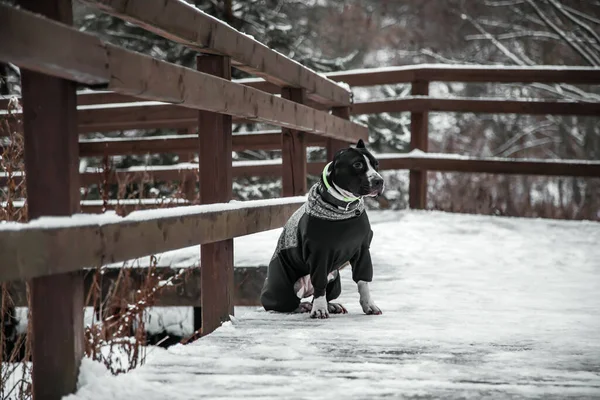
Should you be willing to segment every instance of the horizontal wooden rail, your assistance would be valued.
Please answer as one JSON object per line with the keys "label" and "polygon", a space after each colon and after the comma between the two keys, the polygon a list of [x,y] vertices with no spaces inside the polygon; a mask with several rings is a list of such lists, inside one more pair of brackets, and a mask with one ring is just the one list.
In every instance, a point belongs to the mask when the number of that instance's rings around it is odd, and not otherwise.
{"label": "horizontal wooden rail", "polygon": [[[183,279],[177,278],[178,269],[174,267],[157,267],[156,272],[159,279],[163,280],[172,279],[173,284],[162,287],[155,296],[153,305],[162,307],[181,306],[201,307],[201,292],[200,269],[191,268],[182,275]],[[267,272],[267,266],[257,267],[234,267],[234,304],[238,306],[260,306],[260,294]],[[127,272],[130,279],[127,284],[132,285],[128,295],[123,299],[131,303],[135,298],[136,291],[141,288],[148,274],[148,268],[142,265],[140,268],[136,267],[130,268]],[[102,268],[102,276],[100,284],[102,292],[101,298],[107,298],[109,292],[114,285],[122,269],[116,267]],[[9,289],[12,301],[16,307],[28,307],[25,281],[10,282]],[[89,292],[92,287],[95,270],[85,270],[84,275],[85,294]],[[88,306],[94,306],[91,302]],[[90,298],[90,302],[94,300]]]}
{"label": "horizontal wooden rail", "polygon": [[[448,154],[424,153],[413,152],[405,154],[377,154],[381,170],[402,170],[406,169],[451,172],[507,174],[560,176],[585,177],[600,177],[600,161],[574,160],[511,159],[507,158],[486,158],[459,156]],[[136,183],[143,180],[154,181],[178,181],[193,177],[197,174],[197,164],[189,163],[184,163],[175,165],[147,167],[143,166],[126,169],[119,169],[112,171],[105,177],[101,171],[88,171],[81,174],[81,185],[86,186],[97,184],[106,178],[109,183],[126,182]],[[281,160],[269,160],[267,161],[242,161],[233,163],[233,177],[281,177]],[[307,172],[314,176],[319,175],[326,162],[309,162],[307,166]],[[6,185],[6,174],[0,173],[0,186]],[[90,203],[86,207],[93,207],[97,206]],[[143,208],[145,204],[140,204],[138,208]],[[17,177],[17,182],[21,179]]]}
{"label": "horizontal wooden rail", "polygon": [[[111,199],[105,202],[102,200],[80,200],[80,209],[82,213],[91,214],[100,213],[105,210],[113,210],[117,209],[121,211],[126,215],[134,211],[147,209],[168,208],[189,205],[190,203],[187,199],[170,197],[168,198],[141,198],[123,199],[119,200]],[[24,206],[25,200],[16,200],[12,202],[12,206],[16,208],[20,208]],[[1,202],[0,207],[7,207],[7,202]],[[0,182],[4,181],[0,176]]]}
{"label": "horizontal wooden rail", "polygon": [[[281,227],[305,200],[304,196],[283,199],[263,200],[224,204],[180,207],[156,210],[138,211],[123,218],[110,215],[61,217],[44,217],[26,224],[8,223],[0,225],[0,253],[2,257],[3,267],[0,271],[0,282],[29,279],[42,276],[77,271],[89,267],[124,261],[189,246],[215,242]],[[62,250],[69,247],[68,253]]]}
{"label": "horizontal wooden rail", "polygon": [[[80,157],[85,157],[142,154],[153,153],[164,153],[190,151],[197,152],[198,135],[176,135],[133,138],[79,140]],[[281,149],[281,131],[258,131],[257,132],[233,134],[233,151],[256,150],[276,150]],[[322,147],[326,146],[326,139],[313,135],[308,135],[307,142],[308,146]]]}
{"label": "horizontal wooden rail", "polygon": [[[333,81],[344,82],[354,87],[406,83],[410,83],[416,80],[452,82],[507,83],[558,83],[600,85],[600,68],[588,67],[543,66],[527,67],[482,65],[474,65],[416,64],[418,65],[350,70],[322,74]],[[135,97],[108,91],[79,91],[78,96],[78,105],[124,103],[137,101]],[[280,94],[281,87],[261,78],[247,78],[233,81],[241,84],[274,94]],[[8,99],[0,99],[0,110],[7,107]]]}
{"label": "horizontal wooden rail", "polygon": [[[197,152],[198,138],[197,134],[190,135],[176,135],[130,138],[116,138],[81,140],[79,141],[80,156],[85,157],[140,154],[155,153],[164,153],[190,151]],[[280,148],[280,131],[258,131],[250,133],[241,133],[233,135],[233,151],[254,150],[274,150]],[[316,146],[323,146],[326,140],[312,135],[311,145]]]}
{"label": "horizontal wooden rail", "polygon": [[12,62],[24,68],[86,84],[103,85],[109,90],[149,100],[173,103],[189,108],[215,112],[274,124],[351,142],[368,136],[367,128],[312,108],[245,86],[207,74],[165,62],[106,43],[93,36],[25,11],[0,4],[0,37],[8,37],[12,39],[0,41],[0,60]]}
{"label": "horizontal wooden rail", "polygon": [[223,22],[180,0],[131,0],[124,2],[120,0],[82,0],[88,5],[97,7],[106,12],[140,26],[145,29],[198,51],[230,56],[234,67],[262,77],[272,83],[282,87],[294,87],[305,88],[313,100],[333,106],[350,105],[350,93],[343,87],[260,43],[251,37],[240,32]]}
{"label": "horizontal wooden rail", "polygon": [[353,104],[352,109],[352,114],[373,114],[385,112],[441,112],[506,113],[538,115],[542,114],[596,116],[600,115],[600,103],[594,103],[555,101],[525,100],[487,99],[471,98],[439,98],[410,96],[406,98],[379,100]]}
{"label": "horizontal wooden rail", "polygon": [[[407,169],[452,172],[536,175],[586,177],[600,177],[600,161],[574,160],[552,160],[467,157],[444,154],[426,153],[414,155],[408,155],[392,154],[378,155],[380,170],[402,170]],[[182,164],[181,167],[171,166],[143,169],[139,171],[125,170],[116,170],[109,175],[108,180],[114,182],[139,181],[142,177],[159,181],[181,180],[195,173],[197,166],[193,164]],[[270,161],[244,162],[234,163],[233,174],[237,177],[245,176],[276,177],[281,176],[281,160],[268,160]],[[82,174],[82,183],[91,184],[99,182],[103,177],[102,172],[91,172]],[[319,175],[326,162],[309,162],[307,166],[307,172],[314,176]]]}
{"label": "horizontal wooden rail", "polygon": [[[109,183],[135,183],[143,181],[182,181],[191,178],[195,178],[198,174],[198,164],[190,163],[179,163],[181,164],[158,166],[139,166],[122,169],[111,170],[107,175],[100,169],[90,168],[80,174],[80,185],[87,186],[101,184],[105,179]],[[239,161],[233,162],[232,169],[233,177],[281,177],[281,160],[268,160],[266,161]],[[325,164],[324,162],[314,162],[307,164],[308,172],[312,174],[318,174]],[[0,187],[7,185],[7,173],[0,172]],[[12,174],[15,184],[22,182],[22,175],[19,171]],[[96,204],[89,204],[88,207],[96,207]]]}
{"label": "horizontal wooden rail", "polygon": [[[369,86],[402,83],[410,83],[416,81],[466,82],[493,83],[559,83],[600,85],[600,69],[593,67],[537,66],[531,67],[482,65],[418,64],[414,65],[365,69],[357,69],[329,73],[325,75],[332,80],[344,82],[352,86]],[[249,80],[248,84],[255,84]]]}
{"label": "horizontal wooden rail", "polygon": [[[519,114],[542,115],[548,114],[557,115],[569,115],[596,116],[600,115],[600,103],[594,103],[555,101],[456,98],[450,99],[412,96],[407,98],[378,100],[353,104],[351,108],[351,115],[374,114],[385,112],[421,112],[425,111],[436,112],[509,113]],[[155,102],[140,102],[136,103],[118,104],[107,106],[81,106],[78,112],[79,133],[109,131],[129,129],[184,128],[195,126],[196,121],[195,110],[170,104],[163,104]],[[0,111],[0,116],[7,112]],[[345,140],[350,141],[346,134]]]}
{"label": "horizontal wooden rail", "polygon": [[471,157],[448,154],[424,153],[416,151],[400,156],[396,154],[379,155],[380,169],[385,170],[408,169],[448,172],[532,175],[585,177],[600,178],[600,161],[576,160],[552,160],[530,159],[488,158]]}

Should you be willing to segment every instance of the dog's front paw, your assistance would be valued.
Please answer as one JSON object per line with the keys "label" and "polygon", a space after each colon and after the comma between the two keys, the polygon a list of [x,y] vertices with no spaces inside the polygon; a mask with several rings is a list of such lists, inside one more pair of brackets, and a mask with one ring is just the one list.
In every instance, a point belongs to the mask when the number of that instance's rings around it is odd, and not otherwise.
{"label": "dog's front paw", "polygon": [[334,314],[347,314],[348,312],[345,307],[341,304],[337,303],[328,303],[328,309],[329,313]]}
{"label": "dog's front paw", "polygon": [[317,318],[321,319],[325,318],[329,318],[328,305],[327,301],[325,296],[314,298],[312,308],[310,315],[311,318]]}
{"label": "dog's front paw", "polygon": [[375,305],[373,301],[369,299],[368,301],[360,301],[360,304],[365,314],[370,315],[381,315],[382,313],[381,309]]}

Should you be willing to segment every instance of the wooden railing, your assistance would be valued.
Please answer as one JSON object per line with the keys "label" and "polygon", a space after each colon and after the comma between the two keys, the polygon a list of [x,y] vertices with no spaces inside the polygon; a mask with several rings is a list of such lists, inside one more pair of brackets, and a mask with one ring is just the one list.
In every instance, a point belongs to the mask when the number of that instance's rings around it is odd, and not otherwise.
{"label": "wooden railing", "polygon": [[[72,28],[71,2],[66,0],[21,3],[23,10],[0,4],[0,61],[11,62],[21,67],[23,111],[29,224],[4,224],[0,227],[1,281],[30,281],[33,335],[33,398],[56,399],[74,391],[83,347],[83,271],[90,267],[197,244],[201,244],[202,276],[194,306],[200,306],[201,320],[193,323],[205,336],[233,314],[233,238],[282,226],[305,198],[292,196],[306,192],[305,154],[307,133],[319,137],[330,148],[369,137],[366,127],[348,121],[346,109],[350,104],[350,91],[179,0],[89,1],[85,2],[199,52],[195,70],[168,63],[106,43],[94,36]],[[155,114],[152,123],[163,115],[170,127],[173,105],[186,112],[186,127],[193,127],[202,134],[185,137],[187,152],[194,148],[199,155],[200,194],[203,206],[142,211],[121,218],[91,217],[70,217],[80,211],[80,189],[78,131],[111,127],[100,123],[86,129],[86,111],[96,119],[102,113],[120,112],[122,122],[139,112],[125,107],[76,106],[82,97],[76,94],[74,82],[109,92],[90,95],[103,101],[147,101],[145,111]],[[279,146],[284,149],[283,179],[285,199],[229,204],[232,192],[232,118],[261,122],[282,127]],[[231,81],[231,66],[264,78],[281,96]]]}
{"label": "wooden railing", "polygon": [[[429,97],[430,81],[600,84],[600,68],[541,68],[427,65],[338,72],[321,76],[179,0],[85,0],[86,3],[205,54],[198,56],[196,71],[119,48],[70,27],[71,17],[69,1],[38,2],[30,12],[0,4],[0,38],[0,60],[14,63],[22,68],[23,110],[29,219],[44,217],[28,224],[5,224],[0,226],[1,281],[31,282],[34,343],[34,397],[57,398],[74,390],[82,345],[83,271],[87,268],[197,244],[201,244],[202,278],[195,272],[186,280],[184,292],[177,296],[167,290],[157,302],[161,305],[189,305],[200,309],[202,334],[210,333],[233,312],[233,304],[255,304],[259,279],[264,279],[264,269],[234,272],[232,238],[281,226],[304,199],[295,195],[305,195],[307,174],[319,174],[325,162],[306,163],[306,146],[327,147],[328,160],[337,149],[367,137],[367,128],[349,121],[351,115],[397,112],[411,112],[411,153],[378,155],[381,168],[410,170],[410,208],[426,208],[427,171],[475,172],[600,177],[600,161],[575,160],[523,160],[428,154],[428,112],[450,112],[600,115],[600,103],[537,100],[453,99]],[[187,206],[158,211],[139,211],[124,218],[90,217],[67,217],[80,211],[100,212],[106,204],[80,201],[79,188],[100,182],[135,181],[141,178],[167,181],[199,179],[200,201],[220,205]],[[78,171],[79,157],[171,152],[198,153],[199,163],[109,171]],[[230,204],[233,176],[282,176],[282,199]],[[360,86],[411,83],[411,97],[351,103],[349,92],[334,81]],[[133,129],[174,128],[198,133],[173,136],[126,139],[78,140],[78,133]],[[282,149],[282,160],[232,163],[232,151]],[[282,127],[278,130],[231,135],[231,123],[256,121]],[[262,77],[231,81],[231,66]],[[165,205],[159,201],[148,199],[125,207],[152,208]],[[239,286],[241,272],[254,283],[245,289]],[[95,89],[76,93],[74,81]],[[0,110],[6,108],[6,100],[0,100]]]}

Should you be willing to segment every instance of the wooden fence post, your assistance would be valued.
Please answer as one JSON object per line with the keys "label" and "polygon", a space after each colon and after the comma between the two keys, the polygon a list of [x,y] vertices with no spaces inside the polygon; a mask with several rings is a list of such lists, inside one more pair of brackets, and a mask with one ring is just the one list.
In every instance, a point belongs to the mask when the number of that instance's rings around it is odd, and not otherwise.
{"label": "wooden fence post", "polygon": [[[232,197],[232,127],[231,116],[205,111],[199,111],[198,117],[199,137],[199,146],[200,200],[202,204],[229,202]],[[207,335],[216,329],[234,313],[233,302],[233,239],[226,240],[201,246],[201,311],[194,310],[194,323],[195,329],[201,328],[201,335]],[[197,69],[202,72],[214,75],[226,79],[231,80],[231,62],[229,57],[216,55],[198,55],[197,60]],[[201,322],[196,319],[201,314]]]}
{"label": "wooden fence post", "polygon": [[[182,193],[185,197],[185,199],[192,203],[196,200],[196,195],[195,190],[197,181],[197,177],[193,174],[187,174],[181,181],[181,187]],[[188,151],[179,151],[175,153],[179,159],[179,163],[183,163],[194,162],[194,157],[195,153]],[[184,135],[189,134],[193,134],[196,132],[196,128],[185,128],[178,130],[178,134]]]}
{"label": "wooden fence post", "polygon": [[[22,69],[22,93],[23,99],[25,163],[28,209],[29,220],[43,216],[67,216],[79,211],[79,152],[78,145],[76,83]],[[58,399],[75,391],[83,350],[83,275],[79,273],[69,273],[37,278],[31,281],[33,384],[33,399]],[[72,24],[72,5],[70,0],[51,0],[45,1],[21,0],[20,5],[29,10],[68,24]],[[64,243],[64,251],[77,243]]]}
{"label": "wooden fence post", "polygon": [[[412,209],[425,209],[427,206],[427,171],[423,170],[419,171],[415,170],[410,170],[409,177],[409,207]],[[421,112],[411,112],[411,132],[410,151],[417,149],[427,152],[428,148],[428,111]],[[427,96],[429,91],[429,82],[425,81],[414,81],[412,84],[411,95],[416,95]]]}
{"label": "wooden fence post", "polygon": [[[306,141],[306,133],[302,131],[286,128],[282,128],[281,140],[282,150],[282,196],[286,197],[302,195],[306,194],[307,190]],[[282,98],[287,99],[302,104],[306,103],[306,93],[305,89],[299,88],[291,88],[287,87],[282,89]]]}
{"label": "wooden fence post", "polygon": [[[343,141],[329,138],[331,139],[327,139],[326,149],[327,155],[327,161],[331,161],[336,152],[344,148],[348,147],[348,143]],[[332,115],[345,119],[350,120],[350,107],[336,107],[332,108]]]}

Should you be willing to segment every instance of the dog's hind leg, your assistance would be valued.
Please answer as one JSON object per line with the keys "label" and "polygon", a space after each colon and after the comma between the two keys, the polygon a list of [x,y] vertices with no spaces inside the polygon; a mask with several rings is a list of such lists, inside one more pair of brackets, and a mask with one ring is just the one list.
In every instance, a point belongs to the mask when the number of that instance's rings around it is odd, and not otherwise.
{"label": "dog's hind leg", "polygon": [[301,302],[298,307],[294,312],[295,313],[308,313],[312,311],[312,303],[308,302]]}
{"label": "dog's hind leg", "polygon": [[293,289],[293,283],[290,282],[286,274],[282,272],[281,266],[274,263],[272,263],[269,267],[264,285],[261,292],[261,303],[266,311],[286,312],[284,313],[294,312],[298,307],[300,303],[300,298],[297,297]]}

